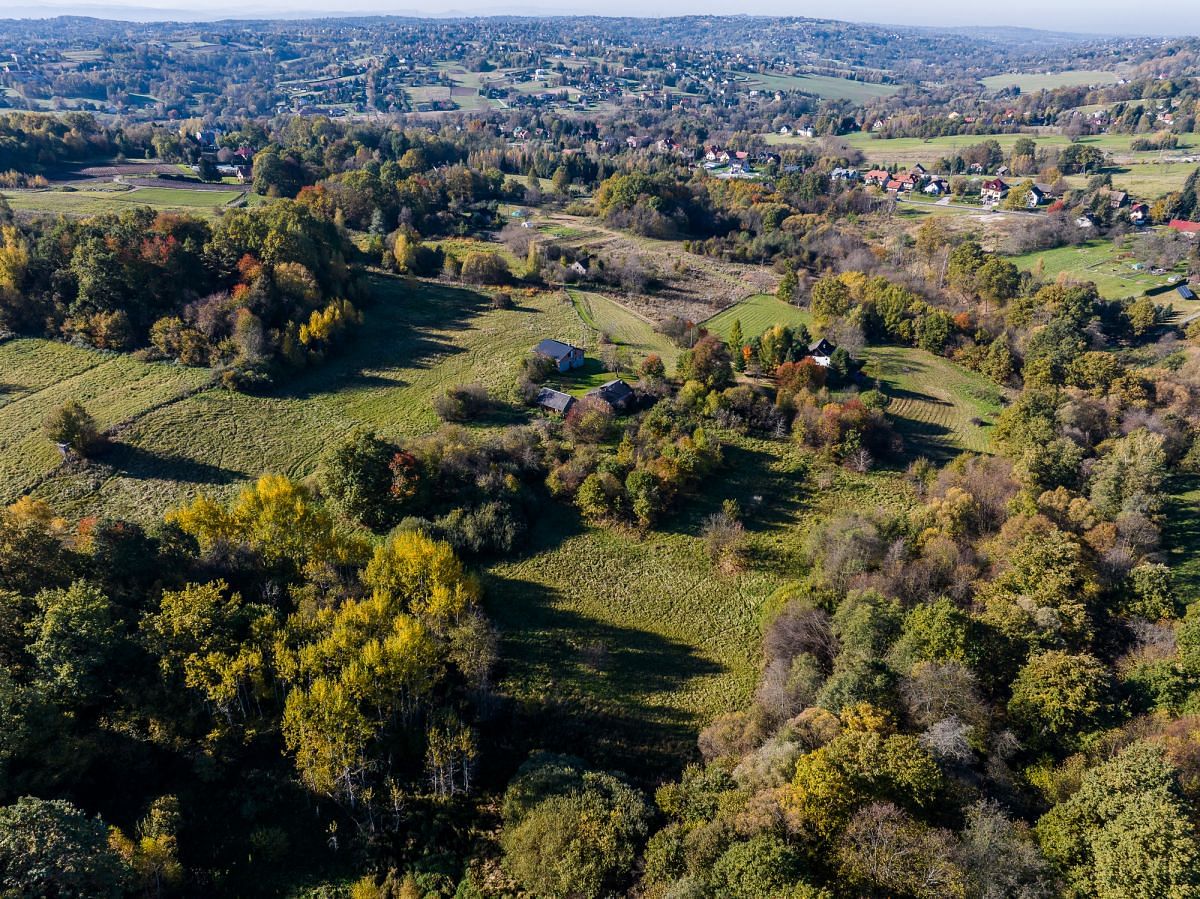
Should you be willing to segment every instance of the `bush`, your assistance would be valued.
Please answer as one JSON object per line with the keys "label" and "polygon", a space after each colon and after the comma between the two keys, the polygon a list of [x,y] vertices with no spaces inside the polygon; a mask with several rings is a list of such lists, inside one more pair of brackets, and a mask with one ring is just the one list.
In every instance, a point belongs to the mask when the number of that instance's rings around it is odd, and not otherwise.
{"label": "bush", "polygon": [[487,252],[471,252],[463,259],[460,276],[463,280],[469,283],[484,285],[498,285],[507,284],[511,277],[506,263],[498,254]]}
{"label": "bush", "polygon": [[433,406],[435,413],[444,421],[468,421],[480,416],[489,406],[491,401],[486,389],[477,383],[449,388],[445,394],[434,399]]}
{"label": "bush", "polygon": [[87,457],[100,449],[103,444],[103,440],[96,426],[94,419],[78,401],[70,400],[50,413],[43,422],[43,430],[47,437],[54,442],[65,446],[81,456]]}

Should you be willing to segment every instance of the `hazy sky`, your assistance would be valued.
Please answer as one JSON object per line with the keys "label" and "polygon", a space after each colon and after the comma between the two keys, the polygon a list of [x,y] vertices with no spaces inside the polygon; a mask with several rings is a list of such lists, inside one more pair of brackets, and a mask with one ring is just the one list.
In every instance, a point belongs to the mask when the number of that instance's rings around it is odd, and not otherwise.
{"label": "hazy sky", "polygon": [[800,15],[856,21],[934,25],[1013,25],[1087,33],[1187,35],[1200,33],[1200,0],[1001,0],[997,2],[962,2],[958,0],[836,0],[658,0],[650,5],[642,0],[447,0],[423,5],[406,0],[244,0],[18,0],[0,5],[0,16],[39,16],[69,13],[136,19],[188,18],[199,19],[277,15],[293,17],[301,14],[370,12],[431,16],[461,14],[605,14],[609,15],[748,14]]}

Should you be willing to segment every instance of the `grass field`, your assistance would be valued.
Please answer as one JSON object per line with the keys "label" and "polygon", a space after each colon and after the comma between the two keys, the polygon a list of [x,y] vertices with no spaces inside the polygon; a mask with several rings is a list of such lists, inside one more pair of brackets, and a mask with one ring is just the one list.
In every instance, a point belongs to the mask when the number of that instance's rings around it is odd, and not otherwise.
{"label": "grass field", "polygon": [[103,430],[125,424],[206,384],[212,378],[209,371],[162,363],[141,363],[126,355],[113,355],[48,341],[21,339],[0,343],[0,504],[14,501],[60,464],[59,452],[41,435],[41,423],[48,413],[70,399],[79,400],[90,410]]}
{"label": "grass field", "polygon": [[1193,476],[1178,476],[1172,485],[1165,513],[1163,538],[1168,557],[1166,561],[1171,567],[1175,583],[1184,602],[1190,604],[1200,599],[1200,478]]}
{"label": "grass field", "polygon": [[1115,299],[1140,295],[1148,289],[1170,283],[1167,275],[1155,275],[1147,271],[1135,271],[1131,266],[1139,261],[1133,254],[1118,248],[1110,241],[1095,240],[1079,246],[1069,246],[1011,257],[1011,261],[1024,270],[1033,270],[1041,259],[1043,275],[1047,280],[1054,280],[1061,272],[1076,280],[1095,282],[1098,290],[1104,298]]}
{"label": "grass field", "polygon": [[[898,475],[881,471],[865,477],[837,469],[823,475],[821,489],[813,489],[807,461],[790,444],[730,437],[726,469],[709,479],[703,496],[691,500],[659,530],[642,538],[627,533],[582,528],[573,510],[551,504],[535,530],[533,552],[524,558],[492,566],[484,579],[489,611],[504,633],[505,663],[503,686],[508,694],[543,711],[533,720],[537,738],[592,758],[601,757],[655,771],[695,754],[695,731],[718,714],[744,706],[757,680],[757,643],[763,605],[772,592],[804,571],[800,550],[806,533],[822,518],[849,508],[903,509],[913,500]],[[704,519],[730,497],[742,507],[750,542],[751,565],[741,574],[723,577],[712,569],[699,534]]]}
{"label": "grass field", "polygon": [[1115,84],[1119,76],[1112,72],[1097,70],[1067,70],[1067,71],[1048,73],[1007,73],[982,79],[983,87],[993,91],[1015,86],[1023,93],[1027,93],[1064,87]]}
{"label": "grass field", "polygon": [[[756,637],[762,605],[774,589],[800,572],[803,535],[820,517],[855,504],[897,506],[910,501],[897,476],[884,472],[865,477],[835,469],[821,491],[809,488],[806,460],[795,445],[728,435],[727,466],[651,535],[587,528],[570,506],[547,502],[537,516],[530,549],[485,569],[486,605],[502,633],[501,689],[516,701],[523,725],[545,729],[544,744],[608,762],[641,759],[646,771],[674,768],[694,751],[695,732],[715,715],[744,705],[757,674]],[[393,439],[425,433],[439,426],[429,403],[446,386],[478,380],[503,397],[515,383],[518,362],[541,337],[595,334],[561,291],[516,297],[515,309],[492,310],[486,297],[471,291],[380,276],[364,330],[336,356],[265,395],[253,396],[210,388],[170,401],[203,385],[209,371],[146,363],[43,341],[19,340],[0,345],[0,455],[6,502],[31,488],[65,516],[114,515],[148,523],[200,490],[224,499],[263,471],[309,476],[328,446],[353,427],[368,426]],[[78,396],[106,427],[125,422],[112,446],[97,463],[38,481],[58,463],[55,449],[36,433],[43,415],[66,396]],[[703,519],[731,496],[741,503],[751,542],[751,564],[743,574],[723,578],[713,571],[700,536]],[[648,346],[659,337],[611,299],[593,294],[579,299],[591,320],[633,346]],[[485,428],[525,417],[510,411],[479,425]]]}
{"label": "grass field", "polygon": [[879,346],[867,348],[863,353],[867,361],[864,374],[878,383],[891,400],[887,410],[906,443],[906,451],[911,456],[921,455],[940,460],[963,451],[988,452],[991,428],[1003,404],[1004,391],[996,384],[945,359],[922,350],[902,347]]}
{"label": "grass field", "polygon": [[759,335],[776,324],[794,326],[802,324],[811,328],[812,318],[808,311],[783,302],[771,294],[756,294],[708,319],[703,324],[708,331],[727,339],[735,320],[740,321],[743,333],[748,339]]}
{"label": "grass field", "polygon": [[897,85],[871,83],[849,79],[820,75],[756,75],[749,76],[748,84],[752,87],[764,90],[794,90],[814,94],[826,99],[856,102],[865,102],[882,97],[890,96],[900,90]]}
{"label": "grass field", "polygon": [[124,190],[108,188],[70,191],[50,190],[9,190],[2,193],[15,212],[87,216],[119,211],[134,206],[146,205],[160,211],[178,211],[212,215],[218,208],[228,205],[245,195],[228,191],[154,187]]}
{"label": "grass field", "polygon": [[53,478],[38,490],[66,516],[101,511],[141,520],[152,519],[201,489],[227,497],[243,482],[269,470],[301,478],[313,472],[326,446],[357,426],[367,425],[390,439],[432,432],[438,425],[431,400],[450,386],[478,381],[502,398],[510,398],[518,376],[518,363],[537,341],[548,336],[574,337],[583,326],[570,303],[558,293],[514,297],[515,309],[491,310],[486,296],[467,290],[379,276],[375,302],[364,310],[368,321],[354,340],[322,365],[284,380],[279,388],[265,395],[248,395],[212,388],[137,419],[103,460],[112,470],[100,481],[88,473]]}
{"label": "grass field", "polygon": [[673,373],[679,350],[669,339],[654,329],[652,323],[610,298],[594,292],[571,290],[568,293],[581,319],[599,335],[605,333],[613,342],[631,350],[635,363],[651,354],[657,354],[664,362],[669,373]]}

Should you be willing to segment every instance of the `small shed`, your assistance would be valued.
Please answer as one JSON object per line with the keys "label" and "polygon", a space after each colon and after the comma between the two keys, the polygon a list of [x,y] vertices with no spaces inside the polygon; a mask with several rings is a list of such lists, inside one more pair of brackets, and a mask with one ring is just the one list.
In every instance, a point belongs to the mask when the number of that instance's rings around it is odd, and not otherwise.
{"label": "small shed", "polygon": [[1191,301],[1197,298],[1195,293],[1186,282],[1176,287],[1176,291],[1183,300]]}
{"label": "small shed", "polygon": [[541,387],[536,399],[536,405],[545,410],[559,414],[566,414],[575,401],[573,397],[567,394],[549,387]]}
{"label": "small shed", "polygon": [[624,411],[634,402],[635,394],[629,384],[620,379],[614,379],[589,392],[587,396],[601,399],[608,403],[615,411]]}

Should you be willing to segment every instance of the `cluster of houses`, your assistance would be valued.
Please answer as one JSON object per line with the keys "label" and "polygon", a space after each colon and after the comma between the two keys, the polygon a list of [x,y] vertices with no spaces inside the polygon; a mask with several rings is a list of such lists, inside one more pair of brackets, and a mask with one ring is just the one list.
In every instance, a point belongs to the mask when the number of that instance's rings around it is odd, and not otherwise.
{"label": "cluster of houses", "polygon": [[[533,355],[551,361],[559,373],[567,373],[583,366],[585,359],[584,350],[569,343],[553,339],[544,339],[533,348]],[[636,400],[636,396],[629,384],[620,379],[614,379],[588,392],[587,397],[603,400],[616,412],[626,412]],[[543,386],[536,397],[536,405],[549,412],[565,415],[575,403],[575,398],[564,392]]]}
{"label": "cluster of houses", "polygon": [[[556,339],[544,339],[531,350],[535,356],[550,361],[561,375],[583,367],[585,361],[584,349]],[[637,394],[628,383],[620,379],[614,379],[588,392],[585,396],[605,401],[615,412],[627,412],[637,402]],[[535,401],[536,405],[546,411],[557,414],[567,414],[576,401],[571,395],[544,385],[539,391]],[[825,338],[820,338],[808,346],[808,356],[820,367],[829,368],[837,346]]]}

